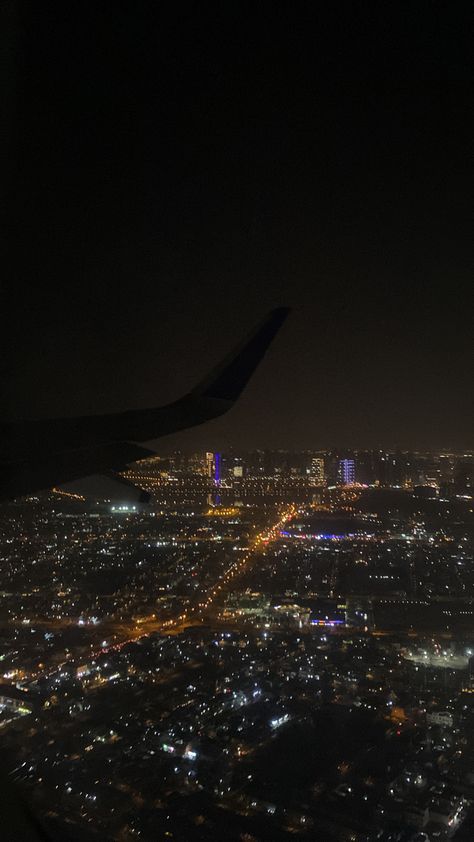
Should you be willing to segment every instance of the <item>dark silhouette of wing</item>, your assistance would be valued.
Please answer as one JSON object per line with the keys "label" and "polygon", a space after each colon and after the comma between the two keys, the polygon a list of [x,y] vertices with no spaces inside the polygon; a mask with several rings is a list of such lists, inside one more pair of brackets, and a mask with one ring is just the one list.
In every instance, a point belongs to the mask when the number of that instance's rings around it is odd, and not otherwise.
{"label": "dark silhouette of wing", "polygon": [[0,464],[0,495],[3,499],[28,494],[93,474],[122,470],[129,464],[155,452],[139,443],[150,441],[171,433],[200,424],[224,414],[234,405],[288,314],[289,308],[277,308],[270,312],[248,337],[190,392],[171,404],[162,407],[111,414],[76,418],[7,423],[1,425],[2,448],[6,449],[7,459]]}

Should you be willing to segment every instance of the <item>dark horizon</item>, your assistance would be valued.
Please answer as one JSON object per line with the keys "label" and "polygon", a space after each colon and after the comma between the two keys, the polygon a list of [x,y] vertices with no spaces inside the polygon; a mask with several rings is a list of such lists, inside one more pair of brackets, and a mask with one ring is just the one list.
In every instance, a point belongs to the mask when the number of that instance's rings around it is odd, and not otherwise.
{"label": "dark horizon", "polygon": [[189,4],[164,12],[146,4],[136,9],[123,4],[37,8],[26,2],[11,23],[14,162],[10,208],[15,269],[5,301],[9,332],[4,351],[5,416],[12,419],[97,414],[163,404],[187,391],[274,305],[290,305],[294,312],[230,416],[165,440],[163,446],[197,449],[253,448],[326,449],[332,446],[464,450],[472,446],[471,319],[467,304],[472,274],[471,194],[472,80],[467,18],[462,7],[447,9],[435,4],[411,10],[404,21],[384,10],[366,14],[347,5],[342,13],[301,3],[297,11],[241,5],[209,10]]}

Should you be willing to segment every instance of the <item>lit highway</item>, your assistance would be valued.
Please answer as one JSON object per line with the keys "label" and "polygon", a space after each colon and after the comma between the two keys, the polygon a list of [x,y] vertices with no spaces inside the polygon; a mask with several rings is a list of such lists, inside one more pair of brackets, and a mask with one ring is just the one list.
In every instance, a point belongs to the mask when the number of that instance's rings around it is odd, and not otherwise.
{"label": "lit highway", "polygon": [[[114,642],[107,643],[91,651],[87,658],[88,660],[110,652],[119,651],[128,644],[133,643],[157,633],[174,635],[197,623],[201,623],[205,614],[212,608],[213,603],[220,593],[248,568],[268,545],[279,537],[281,529],[293,519],[299,510],[293,503],[285,506],[278,519],[272,526],[266,528],[255,537],[250,547],[243,556],[230,564],[208,590],[196,597],[196,604],[172,618],[162,622],[153,614],[129,623],[123,622],[101,626],[101,635],[105,641],[112,636]],[[42,677],[49,677],[60,671],[64,665],[74,663],[77,659],[71,658],[51,668],[36,672],[31,677],[32,681]],[[79,660],[85,660],[82,655]]]}
{"label": "lit highway", "polygon": [[277,539],[281,530],[296,514],[298,510],[294,504],[285,507],[277,522],[257,535],[253,541],[251,546],[239,560],[232,562],[205,594],[199,596],[196,605],[182,612],[175,618],[160,622],[152,616],[149,620],[142,620],[133,626],[135,633],[125,640],[103,648],[94,654],[98,654],[120,649],[127,644],[145,637],[156,632],[175,634],[181,632],[187,627],[201,621],[205,612],[210,609],[217,596],[239,575],[243,573],[268,544]]}
{"label": "lit highway", "polygon": [[284,512],[273,526],[263,531],[257,535],[248,551],[237,561],[233,562],[201,599],[195,608],[181,613],[176,619],[165,622],[163,628],[185,627],[192,621],[202,618],[202,614],[211,607],[215,599],[235,578],[246,570],[251,562],[268,544],[278,538],[281,530],[296,514],[298,510],[294,504],[285,507]]}

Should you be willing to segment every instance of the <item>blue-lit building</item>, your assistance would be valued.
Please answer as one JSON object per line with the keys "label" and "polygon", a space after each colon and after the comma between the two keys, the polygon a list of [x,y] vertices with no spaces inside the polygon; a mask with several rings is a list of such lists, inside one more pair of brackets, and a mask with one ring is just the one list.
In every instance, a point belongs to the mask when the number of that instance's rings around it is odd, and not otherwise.
{"label": "blue-lit building", "polygon": [[352,485],[355,481],[355,463],[353,459],[343,459],[339,461],[338,472],[338,480],[341,485]]}
{"label": "blue-lit building", "polygon": [[216,485],[220,485],[221,477],[221,453],[216,452],[214,455],[214,480]]}

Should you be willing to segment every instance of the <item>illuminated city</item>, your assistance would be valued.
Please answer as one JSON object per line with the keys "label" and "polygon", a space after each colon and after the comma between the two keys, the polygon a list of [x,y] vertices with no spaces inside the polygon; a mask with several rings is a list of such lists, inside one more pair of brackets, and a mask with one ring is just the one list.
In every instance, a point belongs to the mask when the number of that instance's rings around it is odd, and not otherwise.
{"label": "illuminated city", "polygon": [[268,2],[129,2],[35,2],[8,0],[0,5],[3,66],[4,240],[11,259],[2,261],[0,457],[0,842],[474,842],[474,496],[472,274],[473,120],[472,3]]}
{"label": "illuminated city", "polygon": [[467,839],[474,788],[474,598],[472,478],[473,454],[360,451],[349,454],[355,481],[347,482],[338,452],[179,453],[138,463],[126,476],[151,494],[147,505],[77,497],[54,491],[2,505],[1,694],[2,739],[17,783],[30,794],[39,816],[57,834],[66,820],[70,828],[120,840],[166,838],[167,826],[177,839],[222,839],[230,821],[237,838],[312,839],[316,828],[328,840],[390,840],[395,828],[425,832],[430,839]]}

